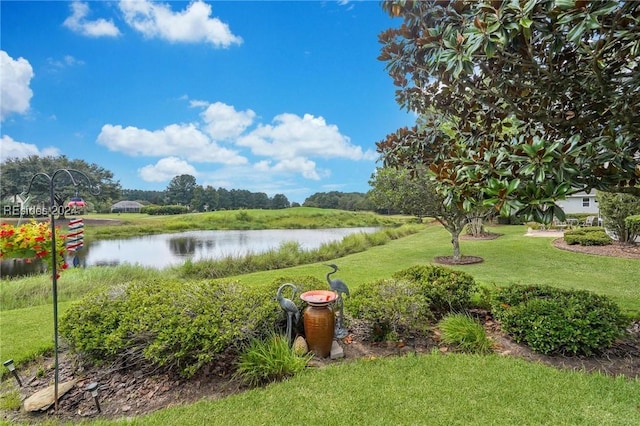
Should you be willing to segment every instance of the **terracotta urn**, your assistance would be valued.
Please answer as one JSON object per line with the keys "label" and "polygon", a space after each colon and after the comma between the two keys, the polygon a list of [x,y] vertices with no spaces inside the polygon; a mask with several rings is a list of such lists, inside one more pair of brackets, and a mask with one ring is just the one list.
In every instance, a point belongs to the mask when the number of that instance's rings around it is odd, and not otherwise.
{"label": "terracotta urn", "polygon": [[313,352],[316,356],[324,358],[330,355],[332,345],[334,337],[335,319],[335,315],[329,305],[336,300],[337,296],[335,292],[324,290],[313,290],[301,294],[300,298],[308,304],[303,313],[303,319],[304,329],[309,351]]}

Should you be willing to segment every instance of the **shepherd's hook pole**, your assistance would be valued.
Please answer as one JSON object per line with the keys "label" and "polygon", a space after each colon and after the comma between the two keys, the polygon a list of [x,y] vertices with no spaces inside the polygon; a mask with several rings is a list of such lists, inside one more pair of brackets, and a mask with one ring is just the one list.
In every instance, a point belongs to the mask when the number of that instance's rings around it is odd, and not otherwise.
{"label": "shepherd's hook pole", "polygon": [[[52,275],[52,289],[54,332],[54,355],[55,359],[54,374],[54,397],[55,411],[58,412],[59,404],[58,400],[59,396],[58,388],[59,380],[58,327],[58,306],[57,283],[57,258],[55,224],[55,214],[58,213],[55,204],[54,181],[56,176],[60,173],[66,173],[70,178],[74,186],[78,185],[71,172],[77,173],[84,177],[91,187],[91,182],[87,175],[77,170],[71,169],[58,169],[50,176],[45,173],[38,173],[32,177],[27,194],[30,192],[34,179],[39,176],[43,176],[47,178],[49,182],[50,208],[49,211],[50,215],[51,231]],[[99,194],[99,187],[98,191],[95,195]]]}

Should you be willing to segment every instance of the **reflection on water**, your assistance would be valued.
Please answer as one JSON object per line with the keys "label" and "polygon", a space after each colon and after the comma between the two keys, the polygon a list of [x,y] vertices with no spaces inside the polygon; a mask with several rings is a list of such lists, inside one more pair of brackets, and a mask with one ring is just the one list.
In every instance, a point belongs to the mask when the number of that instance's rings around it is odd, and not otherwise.
{"label": "reflection on water", "polygon": [[85,241],[85,246],[78,254],[79,263],[83,266],[106,265],[112,266],[124,263],[137,264],[161,269],[169,266],[182,264],[188,259],[195,261],[203,259],[220,259],[226,256],[241,256],[250,253],[259,253],[278,248],[282,243],[292,241],[298,243],[302,249],[309,250],[317,248],[323,244],[340,240],[347,235],[360,232],[371,233],[380,229],[375,227],[355,228],[309,229],[291,230],[236,230],[214,231],[194,231],[172,234],[164,234],[115,240]]}

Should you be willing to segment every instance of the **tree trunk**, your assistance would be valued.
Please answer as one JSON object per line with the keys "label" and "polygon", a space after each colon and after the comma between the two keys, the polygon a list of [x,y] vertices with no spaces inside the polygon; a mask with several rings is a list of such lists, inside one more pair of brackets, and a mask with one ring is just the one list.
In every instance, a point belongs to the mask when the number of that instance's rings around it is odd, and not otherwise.
{"label": "tree trunk", "polygon": [[454,231],[450,229],[451,237],[452,237],[451,242],[453,246],[453,258],[454,262],[458,262],[461,260],[461,256],[459,240],[459,236],[461,229],[458,229]]}
{"label": "tree trunk", "polygon": [[459,236],[465,226],[467,222],[467,218],[463,216],[461,217],[457,217],[450,220],[446,221],[440,218],[436,218],[445,228],[449,232],[451,236],[451,241],[453,248],[453,254],[452,258],[454,262],[459,262],[462,256],[460,251]]}
{"label": "tree trunk", "polygon": [[467,233],[474,237],[480,237],[485,235],[483,220],[482,216],[475,216],[469,219],[467,229]]}

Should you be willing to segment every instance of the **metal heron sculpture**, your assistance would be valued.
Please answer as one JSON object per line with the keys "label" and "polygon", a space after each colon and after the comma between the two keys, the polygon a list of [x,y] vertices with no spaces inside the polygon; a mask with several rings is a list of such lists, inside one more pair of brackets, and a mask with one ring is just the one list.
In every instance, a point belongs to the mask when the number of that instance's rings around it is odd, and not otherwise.
{"label": "metal heron sculpture", "polygon": [[300,313],[298,308],[293,301],[282,296],[282,293],[285,287],[291,287],[293,293],[292,297],[294,297],[297,291],[297,289],[294,285],[289,283],[285,283],[280,286],[277,291],[276,299],[280,305],[282,309],[286,312],[287,316],[287,322],[286,335],[290,346],[292,342],[292,332],[293,318],[295,317],[296,324],[298,322],[300,317]]}
{"label": "metal heron sculpture", "polygon": [[343,328],[343,305],[344,303],[342,294],[344,294],[349,297],[350,295],[349,290],[345,282],[337,278],[331,279],[331,275],[335,273],[339,270],[337,265],[333,264],[328,264],[324,265],[333,269],[334,270],[326,274],[326,278],[329,285],[333,291],[337,293],[336,303],[338,306],[339,312],[339,316],[336,325],[335,333],[336,337],[341,338],[345,337],[348,333],[346,329]]}

